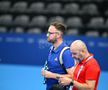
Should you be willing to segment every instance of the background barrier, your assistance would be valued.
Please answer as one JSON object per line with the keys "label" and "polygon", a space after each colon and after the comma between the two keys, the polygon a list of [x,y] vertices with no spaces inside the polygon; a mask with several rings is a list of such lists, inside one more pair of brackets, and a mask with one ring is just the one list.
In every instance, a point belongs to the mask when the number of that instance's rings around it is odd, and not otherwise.
{"label": "background barrier", "polygon": [[[47,58],[48,53],[50,45],[46,40],[47,40],[46,35],[44,34],[34,34],[36,35],[30,34],[21,34],[12,33],[8,34],[0,34],[0,63],[5,64],[15,64],[30,65],[34,65],[43,66],[45,61]],[[108,40],[107,38],[93,37],[77,36],[64,36],[66,43],[70,44],[73,40],[80,39],[84,41],[87,45],[90,52],[94,54],[94,56],[98,61],[100,65],[102,71],[103,70],[107,70],[108,50]]]}

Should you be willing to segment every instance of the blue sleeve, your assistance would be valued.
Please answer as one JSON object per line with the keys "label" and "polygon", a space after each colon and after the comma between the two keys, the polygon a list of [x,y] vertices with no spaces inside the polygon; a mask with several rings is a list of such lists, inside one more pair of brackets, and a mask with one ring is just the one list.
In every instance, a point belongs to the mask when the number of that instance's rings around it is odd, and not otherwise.
{"label": "blue sleeve", "polygon": [[72,53],[71,55],[70,49],[68,49],[64,51],[62,57],[63,63],[66,69],[71,67],[74,66],[74,59],[72,57]]}

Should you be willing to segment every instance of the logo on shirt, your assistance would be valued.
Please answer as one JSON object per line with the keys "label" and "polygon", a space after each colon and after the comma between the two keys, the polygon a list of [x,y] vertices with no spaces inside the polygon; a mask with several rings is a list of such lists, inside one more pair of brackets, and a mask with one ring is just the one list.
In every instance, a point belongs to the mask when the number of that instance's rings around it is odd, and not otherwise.
{"label": "logo on shirt", "polygon": [[53,60],[58,61],[58,58],[57,57]]}

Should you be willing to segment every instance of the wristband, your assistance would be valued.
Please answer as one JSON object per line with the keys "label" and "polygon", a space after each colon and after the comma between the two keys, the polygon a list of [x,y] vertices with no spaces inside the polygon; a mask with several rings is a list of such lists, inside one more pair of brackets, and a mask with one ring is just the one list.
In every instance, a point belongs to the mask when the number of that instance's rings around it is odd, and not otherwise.
{"label": "wristband", "polygon": [[71,81],[69,85],[72,86],[73,86],[73,81]]}
{"label": "wristband", "polygon": [[61,78],[57,76],[56,79],[59,80]]}

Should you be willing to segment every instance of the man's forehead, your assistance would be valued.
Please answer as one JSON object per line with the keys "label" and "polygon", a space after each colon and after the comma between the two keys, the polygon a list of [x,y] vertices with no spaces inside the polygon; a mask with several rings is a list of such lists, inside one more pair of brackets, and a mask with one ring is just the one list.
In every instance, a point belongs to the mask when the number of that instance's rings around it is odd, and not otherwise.
{"label": "man's forehead", "polygon": [[56,26],[51,25],[49,28],[49,30],[58,30],[54,27]]}
{"label": "man's forehead", "polygon": [[78,51],[79,50],[79,46],[74,44],[74,46],[72,43],[70,50],[73,51]]}

